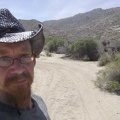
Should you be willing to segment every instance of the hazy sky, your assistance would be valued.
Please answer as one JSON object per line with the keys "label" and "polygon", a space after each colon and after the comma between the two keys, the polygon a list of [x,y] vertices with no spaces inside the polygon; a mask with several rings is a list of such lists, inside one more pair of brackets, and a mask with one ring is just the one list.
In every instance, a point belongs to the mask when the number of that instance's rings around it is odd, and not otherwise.
{"label": "hazy sky", "polygon": [[101,8],[105,9],[115,7],[120,7],[120,0],[0,0],[0,8],[7,8],[11,11],[13,15],[19,19],[36,19],[42,22],[48,20],[53,20],[70,17],[76,15],[74,14],[83,13],[92,10],[96,8]]}

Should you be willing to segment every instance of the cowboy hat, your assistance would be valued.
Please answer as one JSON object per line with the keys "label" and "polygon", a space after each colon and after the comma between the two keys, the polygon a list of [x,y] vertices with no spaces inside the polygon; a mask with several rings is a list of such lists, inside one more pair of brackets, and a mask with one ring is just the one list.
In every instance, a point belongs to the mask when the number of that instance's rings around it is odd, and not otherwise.
{"label": "cowboy hat", "polygon": [[29,40],[33,51],[38,58],[43,48],[45,40],[43,33],[43,27],[41,23],[38,25],[39,29],[38,30],[30,31],[25,31],[25,29],[19,21],[12,15],[8,9],[0,9],[0,42],[5,43],[11,43],[18,42],[22,41]]}

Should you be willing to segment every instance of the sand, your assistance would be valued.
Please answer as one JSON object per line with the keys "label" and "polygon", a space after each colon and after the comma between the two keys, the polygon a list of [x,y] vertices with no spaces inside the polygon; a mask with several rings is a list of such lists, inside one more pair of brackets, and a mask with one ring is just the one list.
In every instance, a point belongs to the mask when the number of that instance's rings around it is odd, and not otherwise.
{"label": "sand", "polygon": [[96,73],[102,68],[97,66],[97,62],[88,62],[76,61],[65,59],[61,59],[61,55],[55,55],[52,57],[41,56],[37,61],[37,62],[35,70],[35,77],[34,82],[32,86],[32,91],[43,98],[47,106],[48,110],[51,120],[120,120],[120,96],[119,96],[101,91],[97,88],[95,86],[93,81],[96,79]]}

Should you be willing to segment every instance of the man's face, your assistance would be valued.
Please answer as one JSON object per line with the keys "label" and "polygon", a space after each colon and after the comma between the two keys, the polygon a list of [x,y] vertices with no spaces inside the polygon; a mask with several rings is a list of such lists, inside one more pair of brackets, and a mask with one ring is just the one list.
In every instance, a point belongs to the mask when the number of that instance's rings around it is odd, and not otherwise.
{"label": "man's face", "polygon": [[[20,98],[18,97],[25,93],[29,94],[31,93],[27,93],[27,91],[30,92],[30,88],[33,81],[34,73],[35,60],[30,63],[25,64],[19,63],[21,62],[17,59],[14,58],[19,58],[24,55],[28,54],[32,54],[31,47],[29,41],[25,41],[23,42],[8,44],[0,43],[0,57],[8,57],[14,59],[15,59],[13,64],[11,66],[7,67],[0,67],[0,91],[6,94],[11,95],[13,96],[13,100],[16,95],[19,100]],[[25,96],[29,96],[27,95],[23,95],[23,98],[21,98],[22,99],[25,99]],[[23,101],[21,100],[23,104]],[[11,101],[11,98],[10,99]]]}

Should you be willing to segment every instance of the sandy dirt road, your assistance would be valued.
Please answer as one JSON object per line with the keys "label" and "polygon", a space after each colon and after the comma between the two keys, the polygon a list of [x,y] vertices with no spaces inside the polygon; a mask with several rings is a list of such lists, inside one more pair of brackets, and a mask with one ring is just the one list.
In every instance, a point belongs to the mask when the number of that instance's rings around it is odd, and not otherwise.
{"label": "sandy dirt road", "polygon": [[93,82],[96,78],[96,74],[101,68],[97,66],[97,62],[84,62],[69,60],[60,59],[60,55],[54,55],[54,57],[46,57],[42,56],[41,58],[37,59],[37,62],[35,70],[35,77],[34,82],[32,88],[34,93],[41,96],[44,100],[48,108],[48,111],[51,118],[51,120],[120,120],[120,96],[103,92],[96,88]]}

